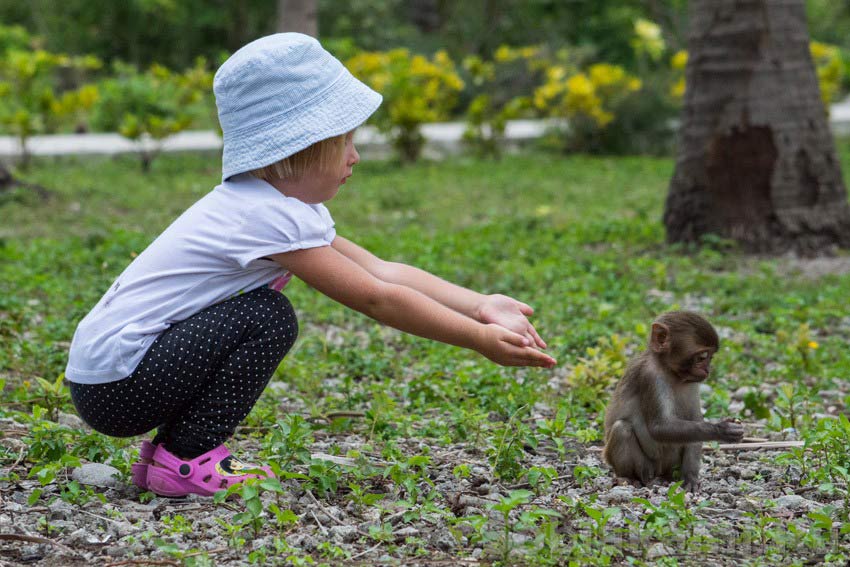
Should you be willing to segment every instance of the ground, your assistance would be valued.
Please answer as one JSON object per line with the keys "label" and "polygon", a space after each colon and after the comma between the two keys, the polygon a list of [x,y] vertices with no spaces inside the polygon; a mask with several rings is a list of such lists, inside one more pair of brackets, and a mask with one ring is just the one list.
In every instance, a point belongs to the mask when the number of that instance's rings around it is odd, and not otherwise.
{"label": "ground", "polygon": [[[90,431],[76,418],[61,376],[74,326],[127,263],[176,215],[215,184],[217,159],[208,155],[163,156],[144,177],[130,158],[38,161],[26,178],[53,191],[49,202],[21,189],[1,196],[0,264],[0,565],[311,565],[544,565],[629,564],[702,565],[845,564],[850,554],[847,532],[850,425],[846,419],[850,370],[847,256],[816,260],[744,257],[723,241],[708,241],[700,250],[665,246],[659,215],[673,163],[665,159],[564,157],[529,152],[490,162],[461,158],[404,167],[388,162],[364,163],[330,206],[340,232],[388,259],[409,262],[479,291],[509,293],[535,306],[535,323],[560,364],[553,370],[501,369],[473,353],[403,335],[344,309],[297,281],[286,290],[302,321],[299,341],[230,445],[237,453],[275,466],[282,481],[251,484],[223,498],[163,499],[133,488],[127,477],[139,440],[110,439]],[[642,348],[652,316],[672,307],[700,310],[716,325],[724,343],[702,394],[707,419],[741,418],[750,437],[792,442],[777,450],[732,450],[706,444],[701,490],[690,496],[665,483],[639,489],[618,483],[600,460],[602,411],[626,360]],[[94,462],[115,467],[118,478],[85,479]],[[850,150],[841,146],[846,172]]]}

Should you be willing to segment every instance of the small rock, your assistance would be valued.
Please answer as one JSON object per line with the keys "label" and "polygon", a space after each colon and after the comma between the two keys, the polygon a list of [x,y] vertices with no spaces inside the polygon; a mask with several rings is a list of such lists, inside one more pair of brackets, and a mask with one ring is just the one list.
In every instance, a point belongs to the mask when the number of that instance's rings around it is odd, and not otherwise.
{"label": "small rock", "polygon": [[753,393],[757,390],[751,386],[742,386],[735,390],[735,391],[732,395],[733,399],[741,401],[749,394]]}
{"label": "small rock", "polygon": [[399,529],[393,533],[399,538],[414,537],[418,536],[420,532],[417,528],[410,526]]}
{"label": "small rock", "polygon": [[634,496],[634,489],[632,486],[623,485],[614,487],[606,493],[600,494],[599,499],[603,502],[610,505],[630,503]]}
{"label": "small rock", "polygon": [[656,543],[649,548],[647,552],[647,559],[651,561],[667,556],[671,555],[672,553],[671,549],[661,543]]}
{"label": "small rock", "polygon": [[793,494],[782,496],[774,500],[778,508],[794,511],[809,512],[818,510],[822,507],[819,503],[808,500],[799,495]]}
{"label": "small rock", "polygon": [[50,518],[53,520],[66,520],[73,515],[74,510],[71,505],[64,501],[60,500],[57,500],[48,505],[48,508],[51,513]]}
{"label": "small rock", "polygon": [[288,543],[307,552],[311,552],[315,550],[318,544],[315,538],[309,535],[303,534],[296,534],[289,538],[288,539]]}
{"label": "small rock", "polygon": [[111,557],[122,557],[126,555],[127,551],[126,547],[117,545],[112,545],[114,546],[109,546],[104,549],[105,554]]}
{"label": "small rock", "polygon": [[436,529],[430,539],[431,544],[438,548],[440,551],[448,552],[455,548],[456,542],[453,536],[446,529]]}
{"label": "small rock", "polygon": [[482,484],[476,488],[476,492],[480,495],[485,495],[489,494],[491,489],[491,485],[484,483],[486,484]]}
{"label": "small rock", "polygon": [[87,463],[78,468],[74,469],[71,478],[81,484],[107,488],[115,488],[121,485],[120,476],[120,472],[112,466],[99,463]]}
{"label": "small rock", "polygon": [[342,526],[338,525],[330,528],[331,536],[336,543],[352,543],[358,539],[359,535],[355,526]]}
{"label": "small rock", "polygon": [[83,430],[86,426],[81,418],[75,415],[67,413],[60,412],[58,418],[58,423],[62,425],[71,429],[79,430]]}

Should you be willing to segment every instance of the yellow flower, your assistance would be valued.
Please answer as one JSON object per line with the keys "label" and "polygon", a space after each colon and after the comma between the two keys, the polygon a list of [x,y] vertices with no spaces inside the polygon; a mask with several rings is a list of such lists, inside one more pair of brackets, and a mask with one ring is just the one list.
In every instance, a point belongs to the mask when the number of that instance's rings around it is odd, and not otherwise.
{"label": "yellow flower", "polygon": [[514,59],[512,50],[509,46],[505,45],[499,46],[494,54],[494,60],[498,62],[508,62]]}
{"label": "yellow flower", "polygon": [[567,79],[567,88],[570,94],[577,96],[589,96],[594,94],[594,85],[588,76],[583,73],[579,73]]}
{"label": "yellow flower", "polygon": [[809,341],[807,345],[810,349],[814,350],[818,348],[819,348],[819,344],[815,341]]}
{"label": "yellow flower", "polygon": [[685,68],[688,60],[688,52],[685,50],[680,50],[672,57],[670,62],[673,69],[680,70]]}

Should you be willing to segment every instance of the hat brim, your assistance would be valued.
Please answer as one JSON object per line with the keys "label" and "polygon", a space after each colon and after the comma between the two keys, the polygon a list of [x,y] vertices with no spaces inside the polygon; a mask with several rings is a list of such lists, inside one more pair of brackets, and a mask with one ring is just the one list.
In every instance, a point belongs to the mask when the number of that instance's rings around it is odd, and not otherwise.
{"label": "hat brim", "polygon": [[322,140],[347,133],[361,125],[375,112],[382,102],[382,96],[357,79],[346,70],[336,82],[317,97],[283,114],[271,117],[259,124],[225,133],[223,138],[222,179],[225,180],[235,175],[257,169],[275,163],[300,151]]}

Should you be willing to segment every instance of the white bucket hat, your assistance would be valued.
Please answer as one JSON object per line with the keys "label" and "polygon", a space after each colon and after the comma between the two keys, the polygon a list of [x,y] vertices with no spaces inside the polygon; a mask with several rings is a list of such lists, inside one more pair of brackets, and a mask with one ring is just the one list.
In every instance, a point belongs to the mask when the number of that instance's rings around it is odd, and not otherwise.
{"label": "white bucket hat", "polygon": [[213,86],[223,138],[222,179],[269,165],[298,152],[321,140],[346,133],[361,125],[380,105],[383,97],[357,79],[314,38],[299,33],[280,33],[261,38],[246,45],[233,54],[216,72]]}

